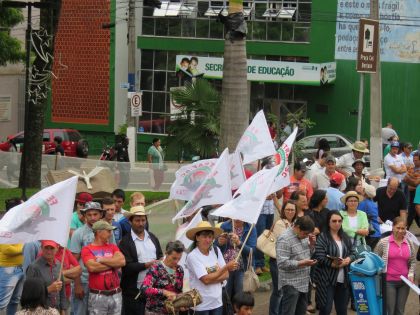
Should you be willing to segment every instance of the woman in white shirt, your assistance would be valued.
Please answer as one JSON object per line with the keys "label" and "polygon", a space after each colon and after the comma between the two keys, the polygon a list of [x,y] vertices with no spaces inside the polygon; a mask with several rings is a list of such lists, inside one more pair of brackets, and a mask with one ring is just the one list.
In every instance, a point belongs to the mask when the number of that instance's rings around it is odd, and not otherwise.
{"label": "woman in white shirt", "polygon": [[202,297],[202,303],[194,308],[196,315],[222,315],[223,304],[222,301],[222,283],[229,278],[229,271],[235,271],[238,267],[238,263],[234,260],[226,264],[220,250],[213,245],[214,238],[220,235],[224,230],[214,227],[207,221],[202,221],[194,228],[189,229],[185,235],[194,242],[191,250],[186,259],[186,267],[190,273],[190,287],[198,290]]}

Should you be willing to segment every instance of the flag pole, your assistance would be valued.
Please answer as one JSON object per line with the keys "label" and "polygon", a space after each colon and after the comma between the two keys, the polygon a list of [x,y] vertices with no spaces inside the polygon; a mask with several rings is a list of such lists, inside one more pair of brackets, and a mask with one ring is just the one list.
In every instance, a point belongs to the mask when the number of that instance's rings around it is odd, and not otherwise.
{"label": "flag pole", "polygon": [[238,261],[239,257],[240,257],[244,247],[251,233],[253,228],[254,228],[255,224],[252,224],[250,230],[249,230],[247,235],[245,239],[237,256],[235,259],[236,263]]}
{"label": "flag pole", "polygon": [[66,250],[66,247],[63,247],[63,252],[61,261],[60,270],[59,272],[58,279],[56,280],[60,280],[62,275],[64,263],[64,259]]}

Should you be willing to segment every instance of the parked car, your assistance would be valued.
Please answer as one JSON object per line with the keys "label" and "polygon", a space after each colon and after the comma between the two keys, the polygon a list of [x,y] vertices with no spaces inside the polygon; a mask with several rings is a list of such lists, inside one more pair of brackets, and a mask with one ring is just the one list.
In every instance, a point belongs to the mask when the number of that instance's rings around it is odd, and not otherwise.
{"label": "parked car", "polygon": [[[82,137],[78,131],[73,129],[44,129],[43,136],[43,147],[42,154],[54,154],[56,146],[54,142],[54,137],[59,136],[62,138],[62,147],[64,148],[65,156],[74,157],[81,157],[86,158],[88,155],[88,142],[84,139]],[[16,151],[21,152],[23,148],[24,138],[24,133],[23,131],[13,135],[7,136],[7,141],[0,143],[0,150],[5,151],[10,151],[16,149]]]}
{"label": "parked car", "polygon": [[[320,134],[318,135],[313,135],[302,138],[299,143],[302,147],[303,158],[306,158],[314,161],[317,150],[319,140],[323,138],[327,140],[329,144],[331,150],[331,154],[337,158],[338,158],[347,153],[352,152],[350,145],[356,141],[351,137],[338,134]],[[368,167],[370,163],[370,156],[365,154],[364,158],[367,163]]]}

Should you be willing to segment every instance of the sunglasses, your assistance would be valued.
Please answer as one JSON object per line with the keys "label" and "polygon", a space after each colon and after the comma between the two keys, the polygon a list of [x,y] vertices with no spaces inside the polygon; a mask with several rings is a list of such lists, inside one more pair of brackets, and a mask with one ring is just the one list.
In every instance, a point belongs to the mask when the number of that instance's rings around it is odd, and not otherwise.
{"label": "sunglasses", "polygon": [[331,220],[332,223],[342,223],[342,220]]}

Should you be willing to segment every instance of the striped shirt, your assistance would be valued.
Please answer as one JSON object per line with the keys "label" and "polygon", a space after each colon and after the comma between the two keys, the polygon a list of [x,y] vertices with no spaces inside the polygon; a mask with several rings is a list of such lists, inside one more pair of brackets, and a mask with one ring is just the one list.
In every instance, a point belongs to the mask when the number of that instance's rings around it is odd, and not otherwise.
{"label": "striped shirt", "polygon": [[288,228],[283,234],[278,237],[276,244],[276,255],[279,272],[278,273],[278,289],[280,289],[284,286],[288,285],[293,287],[300,292],[304,293],[308,292],[308,286],[310,279],[310,266],[300,267],[298,266],[298,262],[303,259],[310,259],[311,255],[308,238],[303,239],[299,239],[292,228]]}

